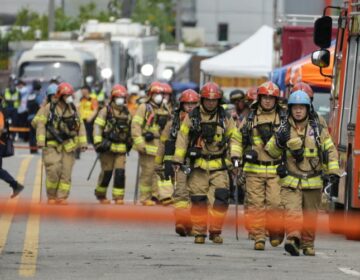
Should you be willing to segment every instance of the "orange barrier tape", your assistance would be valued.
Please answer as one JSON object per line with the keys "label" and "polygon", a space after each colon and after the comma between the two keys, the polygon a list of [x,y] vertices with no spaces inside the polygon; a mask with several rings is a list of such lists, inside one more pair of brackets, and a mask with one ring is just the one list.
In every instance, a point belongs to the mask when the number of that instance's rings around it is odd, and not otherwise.
{"label": "orange barrier tape", "polygon": [[[13,213],[16,215],[38,214],[43,218],[56,218],[68,220],[92,220],[101,222],[108,221],[131,223],[157,223],[174,224],[174,213],[172,207],[160,207],[156,206],[152,207],[125,205],[119,206],[115,205],[83,204],[70,204],[66,206],[41,204],[22,201],[17,204],[16,208],[7,206],[4,202],[0,206],[0,213],[4,214],[9,213]],[[337,225],[338,233],[343,233],[354,237],[360,239],[360,213],[355,214],[341,215],[333,215],[331,219],[331,225]],[[319,213],[316,226],[318,232],[329,233],[329,216],[323,213]],[[284,226],[281,211],[277,213],[266,213],[268,214],[277,215],[277,220],[270,223],[268,218],[266,222],[266,227],[269,231],[273,230],[275,231]],[[238,217],[238,224],[247,227],[249,223],[258,221],[258,216],[254,215],[252,218],[249,214],[243,215],[243,211],[240,211]],[[235,221],[235,216],[234,209],[230,208],[226,216],[225,226],[230,227],[234,227]],[[288,229],[300,224],[291,220],[285,226]],[[335,231],[333,226],[332,231]]]}
{"label": "orange barrier tape", "polygon": [[[30,146],[18,145],[14,145],[15,150],[16,149],[27,150],[41,150],[41,148],[37,146]],[[88,144],[87,150],[94,150],[94,147],[92,145]]]}

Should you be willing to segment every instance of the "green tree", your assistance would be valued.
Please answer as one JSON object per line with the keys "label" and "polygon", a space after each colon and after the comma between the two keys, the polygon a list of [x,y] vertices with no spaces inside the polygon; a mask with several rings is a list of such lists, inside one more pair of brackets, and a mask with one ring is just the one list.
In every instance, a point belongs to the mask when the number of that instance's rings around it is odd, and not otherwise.
{"label": "green tree", "polygon": [[80,21],[75,18],[70,17],[65,15],[63,9],[59,8],[57,8],[55,12],[55,31],[67,31],[78,30],[80,26]]}
{"label": "green tree", "polygon": [[[40,39],[46,39],[48,34],[47,35],[48,25],[48,17],[45,15],[39,15],[38,13],[25,8],[23,8],[18,12],[14,26],[12,30],[8,35],[10,40],[32,40],[36,38],[36,32],[40,31],[41,33]],[[26,31],[22,30],[24,26],[28,27]]]}
{"label": "green tree", "polygon": [[107,22],[110,20],[110,16],[112,16],[106,11],[98,11],[97,7],[95,3],[96,2],[90,2],[90,3],[80,6],[79,13],[79,19],[80,23],[83,23],[90,19],[96,19],[102,22]]}
{"label": "green tree", "polygon": [[172,7],[172,0],[137,0],[132,17],[134,21],[143,23],[148,22],[153,26],[157,27],[159,31],[160,42],[170,43],[174,41],[174,37],[173,35],[175,23],[175,16]]}

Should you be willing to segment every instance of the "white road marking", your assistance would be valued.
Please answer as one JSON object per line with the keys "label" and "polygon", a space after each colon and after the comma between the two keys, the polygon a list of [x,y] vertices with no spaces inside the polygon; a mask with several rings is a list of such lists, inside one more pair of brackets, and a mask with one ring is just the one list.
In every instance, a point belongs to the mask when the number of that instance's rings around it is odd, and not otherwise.
{"label": "white road marking", "polygon": [[360,272],[357,271],[352,269],[353,268],[342,267],[338,267],[339,270],[346,274],[354,276],[360,277]]}

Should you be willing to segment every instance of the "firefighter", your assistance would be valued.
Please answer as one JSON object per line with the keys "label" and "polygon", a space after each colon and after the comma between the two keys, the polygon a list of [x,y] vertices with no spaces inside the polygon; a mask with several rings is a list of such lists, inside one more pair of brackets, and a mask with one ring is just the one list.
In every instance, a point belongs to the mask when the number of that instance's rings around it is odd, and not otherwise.
{"label": "firefighter", "polygon": [[133,119],[132,119],[131,132],[135,149],[139,152],[139,162],[141,169],[139,181],[140,197],[141,203],[146,206],[152,206],[156,204],[157,196],[157,177],[155,173],[155,159],[157,152],[162,131],[170,118],[170,113],[167,107],[163,104],[164,88],[162,83],[156,81],[151,83],[147,91],[147,98],[145,103],[140,104]]}
{"label": "firefighter", "polygon": [[267,144],[266,149],[273,158],[278,158],[279,155],[283,155],[285,159],[279,174],[281,178],[281,192],[282,200],[285,210],[285,227],[287,235],[285,246],[285,250],[294,256],[298,256],[301,243],[304,255],[311,256],[315,255],[314,243],[317,218],[317,214],[321,201],[321,195],[323,186],[322,175],[327,174],[333,189],[338,189],[340,170],[339,172],[338,154],[327,128],[321,124],[311,111],[311,101],[308,95],[305,91],[299,90],[291,94],[288,101],[289,111],[289,116],[287,122],[283,124]]}
{"label": "firefighter", "polygon": [[[238,185],[243,187],[244,195],[244,203],[243,201],[244,207],[244,225],[249,234],[248,236],[250,240],[254,240],[253,236],[250,232],[250,228],[248,223],[249,219],[248,210],[247,212],[248,206],[247,198],[246,194],[246,190],[245,175],[243,171],[243,169],[241,169],[241,171],[238,177]],[[256,104],[257,98],[257,87],[255,86],[248,89],[245,94],[245,102],[247,107],[247,111],[246,116],[247,116],[251,109],[253,104]],[[243,167],[243,162],[242,165]]]}
{"label": "firefighter", "polygon": [[208,226],[208,215],[209,217],[209,239],[218,244],[223,244],[223,239],[221,235],[223,222],[229,205],[229,178],[227,169],[231,164],[230,157],[234,163],[239,160],[241,153],[241,147],[240,145],[241,137],[231,116],[227,115],[221,106],[220,101],[223,95],[218,85],[210,82],[204,85],[200,92],[201,99],[200,106],[194,109],[190,114],[186,116],[180,128],[176,142],[176,148],[174,158],[174,167],[177,172],[187,156],[190,158],[190,164],[191,172],[188,178],[188,184],[190,192],[191,204],[191,219],[195,236],[195,243],[200,244],[205,243]]}
{"label": "firefighter", "polygon": [[120,205],[124,205],[125,181],[125,172],[126,154],[131,150],[131,135],[130,131],[131,121],[131,116],[126,106],[128,95],[126,88],[118,84],[111,89],[110,103],[99,112],[96,118],[94,126],[94,143],[96,151],[100,154],[101,172],[98,180],[98,184],[95,190],[95,195],[101,204],[108,204],[111,202],[106,197],[107,189],[114,172],[114,177],[112,195],[115,204]]}
{"label": "firefighter", "polygon": [[57,100],[56,95],[58,85],[54,83],[51,83],[48,87],[46,91],[46,96],[48,97],[44,100],[45,102],[43,106],[41,106],[31,123],[32,128],[35,129],[35,133],[36,131],[38,122],[41,121],[42,117],[43,113],[44,115],[45,105],[52,102],[54,103]]}
{"label": "firefighter", "polygon": [[248,108],[250,108],[251,107],[253,103],[257,101],[257,87],[255,86],[256,87],[252,87],[247,90],[245,96],[245,102]]}
{"label": "firefighter", "polygon": [[9,127],[10,125],[3,108],[2,103],[3,96],[1,93],[0,98],[0,179],[1,179],[10,185],[10,186],[13,190],[13,195],[12,193],[11,198],[13,198],[17,196],[24,188],[24,186],[18,182],[4,169],[2,165],[3,161],[3,157],[7,156],[11,156],[6,149],[7,140],[8,141],[12,141],[12,136],[9,132]]}
{"label": "firefighter", "polygon": [[51,83],[48,87],[46,93],[47,96],[46,103],[55,102],[56,100],[56,94],[58,86],[56,83]]}
{"label": "firefighter", "polygon": [[293,86],[291,90],[290,95],[294,92],[301,90],[307,93],[311,101],[311,104],[310,109],[314,115],[314,117],[318,118],[319,124],[325,127],[327,127],[327,123],[325,119],[320,115],[318,115],[313,106],[314,94],[314,93],[311,87],[307,83],[303,82],[298,82]]}
{"label": "firefighter", "polygon": [[174,106],[174,100],[172,94],[173,94],[173,90],[170,84],[167,83],[163,83],[164,89],[164,97],[163,102],[167,107],[170,112],[173,112]]}
{"label": "firefighter", "polygon": [[230,103],[234,105],[235,107],[232,113],[232,117],[239,128],[240,124],[246,115],[247,111],[247,105],[245,101],[245,93],[241,90],[236,89],[238,90],[233,90],[230,94]]}
{"label": "firefighter", "polygon": [[39,110],[37,115],[36,134],[38,147],[43,149],[43,157],[46,173],[46,186],[48,201],[49,204],[62,204],[66,206],[71,187],[71,176],[75,158],[75,151],[78,146],[84,152],[87,147],[86,131],[73,102],[73,96],[74,90],[70,84],[64,82],[58,85],[56,96],[56,101],[48,103],[43,110]]}
{"label": "firefighter", "polygon": [[[172,166],[172,160],[175,150],[175,143],[179,129],[186,115],[199,105],[200,98],[198,93],[191,89],[189,89],[182,92],[179,99],[180,107],[175,110],[173,119],[166,126],[162,134],[157,156],[155,160],[156,164],[160,166],[164,165],[163,180],[158,181],[159,189],[159,193],[161,193],[160,188],[163,187],[166,194],[172,196],[171,202],[173,202],[175,218],[175,231],[181,236],[191,235],[191,230],[192,228],[190,218],[190,196],[186,181],[187,179],[187,170],[185,167],[175,175]],[[171,179],[173,179],[175,188],[173,190]],[[167,183],[171,183],[168,186]]]}
{"label": "firefighter", "polygon": [[80,99],[79,110],[80,116],[85,125],[87,136],[89,143],[93,143],[93,132],[94,120],[98,111],[98,102],[96,98],[90,95],[91,88],[86,85],[81,88],[81,92],[82,96]]}
{"label": "firefighter", "polygon": [[92,91],[90,96],[98,101],[98,109],[100,110],[105,106],[106,100],[106,96],[105,91],[104,91],[101,83],[99,82],[95,82],[94,86],[93,91]]}
{"label": "firefighter", "polygon": [[[286,112],[277,104],[280,93],[278,86],[269,81],[264,83],[257,88],[257,103],[253,104],[250,112],[244,121],[241,128],[242,136],[242,142],[244,150],[244,166],[243,170],[245,174],[246,184],[246,200],[248,217],[247,224],[249,228],[251,237],[255,240],[254,250],[264,250],[266,237],[266,222],[273,226],[274,221],[278,219],[277,211],[280,211],[281,207],[279,178],[277,174],[277,168],[281,161],[281,157],[274,159],[268,155],[264,148],[272,136],[276,128],[279,127],[281,120],[286,118]],[[283,230],[280,228],[273,228],[269,231],[270,241],[271,245],[275,247],[282,243],[283,237]]]}

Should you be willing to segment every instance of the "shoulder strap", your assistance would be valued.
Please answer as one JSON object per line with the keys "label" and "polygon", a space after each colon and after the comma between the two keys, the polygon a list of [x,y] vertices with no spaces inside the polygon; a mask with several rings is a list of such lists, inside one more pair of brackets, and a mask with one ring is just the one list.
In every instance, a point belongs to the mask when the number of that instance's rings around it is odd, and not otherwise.
{"label": "shoulder strap", "polygon": [[176,139],[178,131],[179,131],[180,127],[180,112],[181,112],[180,108],[177,108],[174,112],[174,116],[172,125],[170,131],[170,136],[175,139]]}

